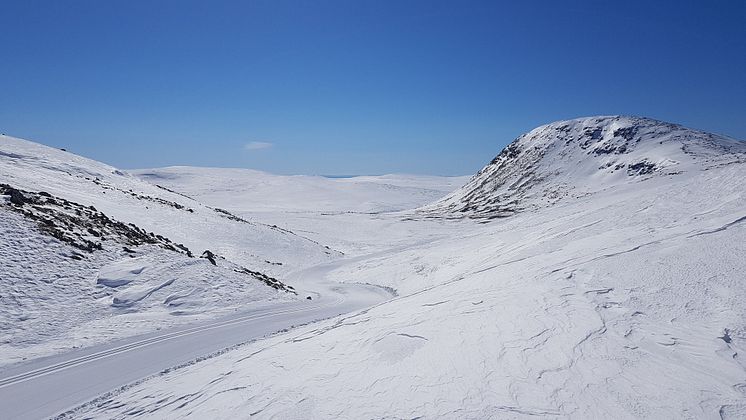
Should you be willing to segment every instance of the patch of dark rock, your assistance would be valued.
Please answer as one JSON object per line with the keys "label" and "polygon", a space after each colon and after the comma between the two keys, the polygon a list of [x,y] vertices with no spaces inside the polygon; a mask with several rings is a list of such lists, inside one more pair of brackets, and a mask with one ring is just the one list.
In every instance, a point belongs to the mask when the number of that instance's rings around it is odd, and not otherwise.
{"label": "patch of dark rock", "polygon": [[204,258],[208,260],[212,265],[216,266],[216,255],[209,250],[205,250],[200,257],[200,258]]}
{"label": "patch of dark rock", "polygon": [[557,130],[558,131],[566,133],[570,131],[570,126],[569,124],[565,124],[563,125],[558,127]]}
{"label": "patch of dark rock", "polygon": [[3,192],[2,190],[3,195],[7,195],[10,196],[10,202],[17,206],[22,206],[26,203],[30,202],[29,200],[21,191],[5,185],[3,185]]}
{"label": "patch of dark rock", "polygon": [[504,148],[489,164],[496,164],[504,160],[511,160],[516,158],[520,155],[521,149],[516,140]]}
{"label": "patch of dark rock", "polygon": [[262,273],[250,270],[243,267],[233,270],[236,272],[241,273],[252,276],[256,279],[277,290],[286,291],[284,292],[292,293],[297,295],[297,293],[292,286],[287,285],[283,283],[279,280]]}
{"label": "patch of dark rock", "polygon": [[168,188],[161,185],[155,184],[155,186],[163,190],[167,191],[171,193],[176,194],[191,200],[195,202],[194,198],[191,197],[187,195]]}
{"label": "patch of dark rock", "polygon": [[10,209],[37,223],[38,229],[43,233],[51,236],[80,250],[91,252],[103,249],[102,241],[111,241],[118,242],[123,246],[137,246],[145,244],[153,244],[169,250],[182,253],[191,254],[185,246],[173,244],[169,239],[162,236],[149,233],[133,224],[126,224],[112,219],[100,212],[93,206],[84,206],[59,197],[54,197],[46,192],[32,192],[20,190],[5,184],[0,184],[0,194],[12,196]]}
{"label": "patch of dark rock", "polygon": [[595,128],[591,130],[586,130],[584,133],[585,136],[589,136],[592,140],[600,140],[602,137],[603,129],[601,128]]}
{"label": "patch of dark rock", "polygon": [[597,156],[605,155],[610,154],[622,154],[627,152],[627,148],[625,144],[619,145],[608,144],[597,148],[592,152]]}
{"label": "patch of dark rock", "polygon": [[631,141],[635,137],[637,133],[639,128],[635,126],[631,126],[629,127],[619,128],[613,132],[613,136],[622,138],[627,141]]}
{"label": "patch of dark rock", "polygon": [[650,174],[654,172],[657,168],[656,164],[646,161],[643,161],[632,164],[630,164],[627,169],[628,176],[636,176]]}
{"label": "patch of dark rock", "polygon": [[188,255],[186,256],[193,257],[193,255],[189,249],[184,245],[180,243],[176,243],[178,244],[174,244],[174,246],[182,251]]}
{"label": "patch of dark rock", "polygon": [[189,212],[194,214],[194,210],[175,202],[163,199],[162,198],[139,194],[135,192],[131,191],[122,191],[123,193],[128,194],[135,198],[139,200],[144,200],[149,201],[166,206]]}
{"label": "patch of dark rock", "polygon": [[227,219],[239,222],[246,223],[251,223],[246,220],[233,214],[226,210],[219,208],[213,208],[213,210],[223,217],[227,218]]}

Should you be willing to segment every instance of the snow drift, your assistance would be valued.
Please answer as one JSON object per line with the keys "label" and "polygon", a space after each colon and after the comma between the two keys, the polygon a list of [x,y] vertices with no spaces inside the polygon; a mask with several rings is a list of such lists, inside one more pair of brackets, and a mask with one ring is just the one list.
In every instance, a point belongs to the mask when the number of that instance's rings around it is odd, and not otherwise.
{"label": "snow drift", "polygon": [[243,219],[223,210],[205,205],[191,198],[148,183],[113,167],[63,151],[19,139],[0,136],[0,343],[1,364],[155,329],[200,318],[213,317],[254,304],[297,299],[293,287],[279,280],[291,270],[327,261],[339,253],[286,229]]}

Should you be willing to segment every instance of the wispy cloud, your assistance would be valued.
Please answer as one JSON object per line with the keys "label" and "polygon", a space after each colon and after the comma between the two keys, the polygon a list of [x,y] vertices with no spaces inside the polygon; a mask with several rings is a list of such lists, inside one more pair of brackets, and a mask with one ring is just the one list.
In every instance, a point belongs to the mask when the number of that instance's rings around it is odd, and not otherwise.
{"label": "wispy cloud", "polygon": [[267,142],[257,141],[253,141],[248,143],[244,146],[245,151],[246,150],[251,151],[263,150],[271,148],[273,145],[273,143]]}

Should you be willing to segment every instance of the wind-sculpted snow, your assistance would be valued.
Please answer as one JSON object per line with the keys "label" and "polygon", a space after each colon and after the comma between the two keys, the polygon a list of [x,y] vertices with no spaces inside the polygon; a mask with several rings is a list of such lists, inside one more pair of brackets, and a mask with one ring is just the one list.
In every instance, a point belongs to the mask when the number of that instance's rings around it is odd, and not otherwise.
{"label": "wind-sculpted snow", "polygon": [[205,259],[191,257],[162,247],[157,243],[125,247],[113,236],[91,251],[83,251],[39,230],[37,222],[0,204],[0,259],[2,263],[0,270],[0,358],[3,364],[56,353],[71,348],[96,344],[105,341],[177,324],[220,315],[250,304],[270,300],[284,301],[293,296],[265,286],[262,279],[239,270],[244,268],[221,259],[215,267]]}
{"label": "wind-sculpted snow", "polygon": [[[216,210],[187,197],[156,187],[109,166],[65,152],[3,135],[0,140],[0,319],[0,366],[34,356],[53,354],[67,349],[220,315],[267,301],[284,301],[296,298],[295,289],[280,279],[291,270],[326,261],[338,253],[325,246],[284,229],[242,219]],[[137,264],[136,269],[122,271],[115,267]]]}
{"label": "wind-sculpted snow", "polygon": [[[588,143],[584,157],[594,162],[587,165],[554,160],[558,174],[546,173],[540,152],[506,153],[500,159],[521,159],[536,163],[533,178],[547,187],[558,181],[593,179],[591,193],[532,207],[486,224],[470,220],[437,220],[441,235],[432,236],[435,220],[407,220],[410,245],[382,246],[374,253],[340,262],[325,278],[342,282],[379,284],[396,290],[399,296],[366,310],[296,329],[129,387],[68,413],[72,418],[279,418],[288,419],[331,418],[568,418],[663,419],[674,418],[741,419],[746,413],[746,256],[746,166],[741,162],[740,145],[719,140],[687,143],[684,154],[677,136],[687,135],[674,126],[651,124],[634,133],[627,124],[612,129],[621,139],[658,129],[669,140],[629,142]],[[611,157],[625,167],[598,169],[599,156]],[[524,200],[533,197],[533,187],[525,188]],[[670,164],[671,152],[676,150],[677,162]],[[656,168],[638,164],[643,158]]]}
{"label": "wind-sculpted snow", "polygon": [[646,118],[613,116],[615,117],[596,117],[558,122],[539,127],[513,141],[466,185],[438,202],[422,208],[420,213],[428,216],[497,218],[509,216],[521,211],[548,206],[569,199],[576,199],[617,185],[642,182],[653,177],[664,176],[676,176],[746,161],[746,146],[734,140]]}

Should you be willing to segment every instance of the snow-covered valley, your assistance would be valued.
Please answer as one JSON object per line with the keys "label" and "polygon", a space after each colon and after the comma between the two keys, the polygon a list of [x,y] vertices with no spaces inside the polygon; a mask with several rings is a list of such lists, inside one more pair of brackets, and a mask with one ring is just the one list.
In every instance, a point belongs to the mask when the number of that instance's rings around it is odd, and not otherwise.
{"label": "snow-covered valley", "polygon": [[[399,175],[342,179],[278,176],[255,171],[178,167],[125,172],[67,153],[7,137],[0,138],[0,180],[30,201],[16,205],[8,189],[0,210],[2,272],[0,360],[2,364],[240,310],[256,305],[301,301],[324,284],[344,286],[375,285],[390,296],[372,306],[283,332],[114,390],[63,415],[72,418],[470,418],[744,418],[746,407],[746,146],[734,140],[644,118],[597,117],[552,123],[519,137],[472,179]],[[31,208],[40,219],[84,205],[146,233],[140,244],[118,231],[106,231],[107,241],[72,226],[70,237],[103,244],[90,254],[40,230],[37,221],[17,210]],[[56,206],[32,194],[44,191],[62,205]],[[207,249],[217,255],[217,264],[199,256]],[[102,219],[93,212],[85,220]]]}

